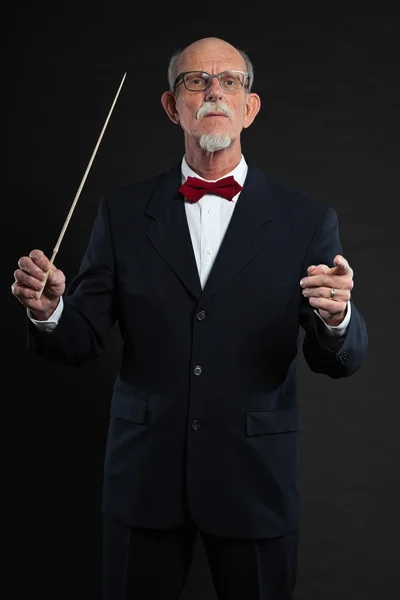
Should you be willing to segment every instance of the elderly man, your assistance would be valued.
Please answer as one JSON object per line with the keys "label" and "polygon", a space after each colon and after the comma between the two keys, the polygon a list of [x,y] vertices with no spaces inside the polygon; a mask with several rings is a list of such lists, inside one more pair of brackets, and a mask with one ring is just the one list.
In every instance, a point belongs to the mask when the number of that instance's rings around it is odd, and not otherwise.
{"label": "elderly man", "polygon": [[248,56],[221,39],[207,38],[195,42],[171,58],[168,72],[170,89],[162,95],[162,104],[171,121],[183,128],[186,149],[181,163],[167,172],[104,196],[80,270],[66,292],[63,272],[52,265],[42,296],[37,298],[50,262],[39,249],[20,259],[11,290],[28,311],[29,347],[41,356],[77,365],[102,351],[111,328],[117,320],[123,337],[123,360],[114,387],[105,462],[103,503],[104,521],[104,599],[171,600],[178,599],[187,577],[197,531],[201,535],[219,600],[290,600],[295,586],[299,529],[298,440],[301,423],[295,373],[299,325],[305,330],[303,353],[311,370],[337,379],[357,372],[368,349],[365,322],[352,301],[353,271],[342,254],[336,211],[332,207],[307,198],[268,179],[241,154],[241,130],[251,125],[260,109],[260,97],[251,91],[254,73]]}

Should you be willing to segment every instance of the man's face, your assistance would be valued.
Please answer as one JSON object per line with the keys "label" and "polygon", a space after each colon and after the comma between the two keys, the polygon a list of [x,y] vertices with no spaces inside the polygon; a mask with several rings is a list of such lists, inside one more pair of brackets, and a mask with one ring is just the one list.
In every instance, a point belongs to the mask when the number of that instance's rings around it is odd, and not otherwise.
{"label": "man's face", "polygon": [[[186,138],[198,141],[203,135],[216,134],[220,136],[228,136],[231,141],[237,140],[243,128],[250,125],[255,116],[249,105],[249,98],[255,94],[247,94],[245,87],[235,92],[224,91],[217,78],[212,78],[208,88],[204,91],[188,91],[182,81],[175,89],[175,108],[174,121],[179,123],[185,132]],[[177,74],[188,71],[199,71],[213,74],[217,74],[227,70],[237,70],[246,72],[246,65],[242,56],[231,46],[223,41],[211,40],[203,40],[187,48],[178,59]],[[212,111],[200,110],[204,105]],[[217,112],[219,108],[223,109],[224,113]]]}

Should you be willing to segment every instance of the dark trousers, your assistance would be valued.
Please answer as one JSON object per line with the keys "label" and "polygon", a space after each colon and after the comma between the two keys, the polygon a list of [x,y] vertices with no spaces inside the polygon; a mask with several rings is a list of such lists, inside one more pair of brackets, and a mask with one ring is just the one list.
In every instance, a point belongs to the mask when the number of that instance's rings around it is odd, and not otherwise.
{"label": "dark trousers", "polygon": [[[106,518],[104,522],[104,531],[103,596],[104,600],[178,600],[183,589],[189,572],[197,530],[189,519],[186,525],[175,529],[165,530],[154,530],[131,527]],[[273,538],[254,540],[243,540],[217,537],[198,531],[202,538],[218,600],[292,600],[296,579],[298,542],[299,532],[295,531],[288,534]]]}

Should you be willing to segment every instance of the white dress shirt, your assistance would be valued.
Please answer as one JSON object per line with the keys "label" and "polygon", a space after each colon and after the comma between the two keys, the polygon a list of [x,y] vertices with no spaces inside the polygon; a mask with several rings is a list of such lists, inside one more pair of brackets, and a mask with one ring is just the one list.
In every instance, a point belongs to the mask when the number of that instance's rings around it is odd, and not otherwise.
{"label": "white dress shirt", "polygon": [[[202,287],[204,287],[222,242],[240,194],[240,192],[229,202],[224,198],[211,194],[206,194],[196,203],[185,202],[185,209],[196,262]],[[63,309],[63,301],[61,296],[58,307],[47,321],[38,321],[32,318],[29,309],[27,313],[30,319],[36,326],[46,331],[51,331],[57,324]],[[331,335],[343,335],[350,320],[351,310],[350,301],[347,305],[347,313],[342,323],[337,326],[329,326],[314,308],[316,314],[322,321]],[[229,173],[223,177],[233,175],[236,181],[243,187],[246,178],[248,167],[242,154],[241,160],[237,166]],[[200,178],[189,166],[183,156],[181,168],[183,184],[188,176]]]}

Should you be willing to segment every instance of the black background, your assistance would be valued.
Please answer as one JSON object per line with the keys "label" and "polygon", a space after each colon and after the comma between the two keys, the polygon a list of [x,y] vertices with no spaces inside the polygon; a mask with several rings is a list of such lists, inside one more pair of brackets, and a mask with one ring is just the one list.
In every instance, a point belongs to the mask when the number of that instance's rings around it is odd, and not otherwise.
{"label": "black background", "polygon": [[[160,96],[167,87],[167,61],[174,50],[205,36],[219,36],[248,52],[255,66],[255,91],[261,95],[262,108],[253,125],[242,134],[243,154],[271,177],[334,206],[338,213],[344,255],[354,270],[353,299],[368,324],[369,354],[360,371],[350,378],[335,381],[310,372],[299,354],[298,379],[303,418],[300,454],[300,486],[302,497],[302,523],[296,600],[398,599],[399,543],[399,423],[398,360],[399,154],[400,92],[398,68],[400,21],[398,8],[381,2],[370,8],[354,2],[287,3],[274,1],[260,6],[205,3],[137,6],[133,3],[65,3],[17,4],[3,19],[2,53],[3,173],[2,199],[3,289],[2,299],[3,365],[3,534],[7,534],[4,585],[11,584],[7,597],[23,598],[23,591],[46,598],[98,600],[100,594],[101,524],[100,508],[103,460],[111,390],[119,364],[121,347],[118,329],[114,329],[106,352],[94,363],[79,369],[47,363],[26,351],[26,312],[9,291],[19,257],[38,247],[50,256],[125,70],[129,73],[55,262],[70,280],[76,274],[102,194],[122,184],[150,176],[180,161],[183,151],[183,132],[171,123],[161,107]],[[199,541],[183,600],[215,599],[202,546]]]}

